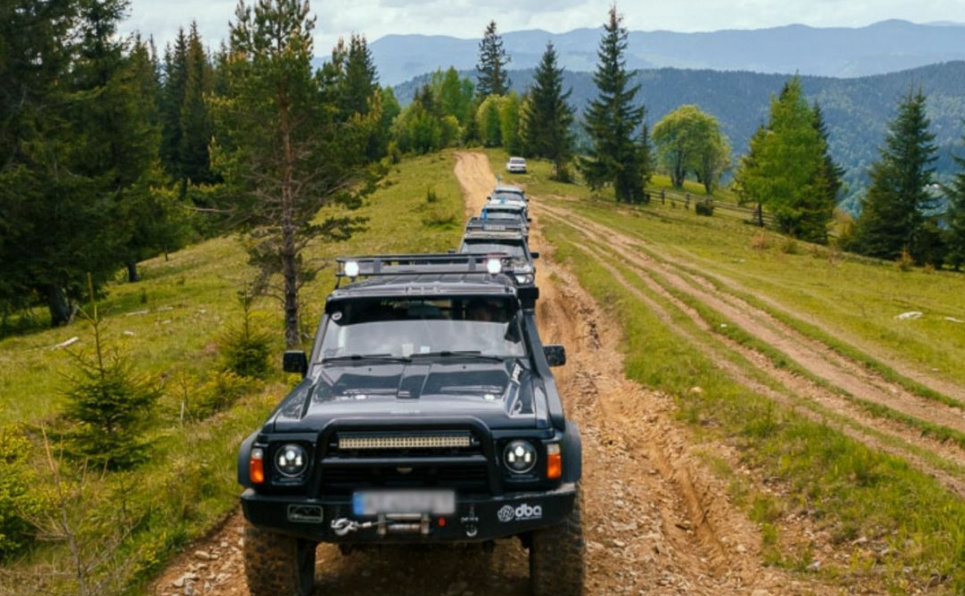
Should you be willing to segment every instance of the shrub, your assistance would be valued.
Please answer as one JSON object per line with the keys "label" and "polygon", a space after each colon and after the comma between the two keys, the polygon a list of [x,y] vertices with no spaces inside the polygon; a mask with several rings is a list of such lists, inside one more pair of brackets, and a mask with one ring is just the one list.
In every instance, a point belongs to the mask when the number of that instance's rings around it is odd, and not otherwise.
{"label": "shrub", "polygon": [[792,255],[800,254],[800,246],[797,240],[793,238],[785,238],[781,244],[780,249],[782,253]]}
{"label": "shrub", "polygon": [[695,212],[697,215],[712,216],[714,211],[714,204],[713,199],[708,197],[700,200],[695,203]]}
{"label": "shrub", "polygon": [[92,304],[92,315],[84,314],[93,332],[95,349],[91,355],[69,352],[74,359],[76,375],[67,377],[72,385],[64,392],[68,400],[64,415],[73,425],[68,432],[68,449],[71,456],[84,459],[113,470],[130,468],[144,461],[149,447],[144,436],[154,416],[154,406],[161,394],[160,388],[146,377],[137,375],[132,365],[117,352],[108,354],[101,336],[101,320],[98,316],[96,305]]}
{"label": "shrub", "polygon": [[766,231],[762,230],[751,238],[751,248],[755,250],[768,250],[770,247],[770,239]]}
{"label": "shrub", "polygon": [[214,373],[208,381],[199,387],[194,398],[187,404],[187,408],[191,415],[197,419],[207,418],[215,413],[226,410],[241,397],[250,391],[253,386],[252,379],[242,376],[231,371],[220,371]]}
{"label": "shrub", "polygon": [[242,319],[240,325],[231,328],[221,336],[223,369],[244,377],[263,379],[267,377],[271,371],[269,360],[271,354],[272,342],[271,336],[266,332],[256,329],[253,307],[254,297],[247,287],[238,293],[239,301],[242,307]]}
{"label": "shrub", "polygon": [[69,400],[65,414],[75,427],[68,433],[71,456],[85,459],[109,469],[124,469],[133,467],[146,459],[149,445],[143,437],[153,418],[153,407],[162,392],[146,378],[137,376],[130,364],[116,354],[105,360],[99,353],[98,358],[88,360],[76,354],[80,374],[71,379],[73,385],[65,393]]}
{"label": "shrub", "polygon": [[37,474],[30,465],[36,458],[36,450],[19,427],[8,425],[0,428],[0,562],[19,552],[34,540],[36,529],[31,520],[36,520],[46,506],[45,499],[36,492]]}

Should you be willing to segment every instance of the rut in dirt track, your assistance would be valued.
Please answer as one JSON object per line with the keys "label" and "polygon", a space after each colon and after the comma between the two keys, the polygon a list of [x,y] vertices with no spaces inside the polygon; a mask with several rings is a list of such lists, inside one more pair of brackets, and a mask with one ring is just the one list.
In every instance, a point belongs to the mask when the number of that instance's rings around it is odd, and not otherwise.
{"label": "rut in dirt track", "polygon": [[[709,334],[726,349],[739,355],[777,382],[765,385],[721,358],[717,364],[740,383],[787,406],[812,419],[831,424],[844,433],[875,448],[900,456],[965,497],[965,453],[957,446],[923,436],[921,430],[894,420],[872,416],[861,402],[884,406],[906,416],[959,431],[965,431],[965,417],[962,410],[914,394],[778,320],[769,313],[721,290],[718,286],[665,258],[657,259],[649,256],[657,250],[649,245],[645,252],[636,240],[561,208],[546,208],[546,215],[580,233],[589,241],[583,249],[606,267],[614,278],[672,326],[667,307],[686,314],[703,335],[698,338],[678,326],[675,331],[696,346],[707,346]],[[792,373],[763,354],[716,333],[698,312],[672,293],[682,293],[720,314],[733,324],[780,351],[785,356],[821,379],[823,383]],[[646,297],[613,267],[605,264],[614,259],[614,255],[631,270],[659,300]],[[936,454],[951,465],[935,466],[921,452]]]}

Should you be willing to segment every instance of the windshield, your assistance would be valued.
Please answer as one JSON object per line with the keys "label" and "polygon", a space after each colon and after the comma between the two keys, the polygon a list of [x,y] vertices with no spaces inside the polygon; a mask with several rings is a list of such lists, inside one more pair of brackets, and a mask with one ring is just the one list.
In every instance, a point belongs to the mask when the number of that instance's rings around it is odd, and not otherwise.
{"label": "windshield", "polygon": [[473,241],[466,238],[459,252],[465,254],[486,254],[503,253],[513,258],[525,258],[525,252],[523,246],[517,241],[513,243],[508,242],[504,243],[489,239]]}
{"label": "windshield", "polygon": [[502,297],[462,297],[447,299],[354,299],[331,303],[328,308],[328,320],[321,347],[322,360],[337,358],[376,357],[417,358],[421,355],[449,355],[454,354],[505,357],[521,357],[526,355],[514,302]]}

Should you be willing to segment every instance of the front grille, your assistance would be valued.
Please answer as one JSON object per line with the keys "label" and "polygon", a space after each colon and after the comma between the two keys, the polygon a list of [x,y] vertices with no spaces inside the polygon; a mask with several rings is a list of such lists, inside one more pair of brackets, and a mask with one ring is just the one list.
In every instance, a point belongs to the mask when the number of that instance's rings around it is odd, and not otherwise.
{"label": "front grille", "polygon": [[471,466],[452,466],[400,468],[385,466],[370,468],[349,468],[327,467],[321,471],[322,491],[329,494],[350,494],[356,490],[378,488],[417,488],[440,487],[451,488],[461,492],[476,493],[489,492],[488,475],[486,465],[473,465]]}

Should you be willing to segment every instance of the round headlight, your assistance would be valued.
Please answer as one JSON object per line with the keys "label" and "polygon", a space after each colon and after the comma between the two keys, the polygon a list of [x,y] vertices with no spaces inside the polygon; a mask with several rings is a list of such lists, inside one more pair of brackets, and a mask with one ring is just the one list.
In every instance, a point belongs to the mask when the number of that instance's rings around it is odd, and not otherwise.
{"label": "round headlight", "polygon": [[308,464],[308,459],[306,450],[298,444],[285,444],[276,451],[274,461],[276,469],[283,475],[290,478],[296,477],[302,474],[306,471]]}
{"label": "round headlight", "polygon": [[536,449],[531,443],[521,440],[517,440],[509,443],[506,447],[503,454],[505,465],[512,473],[523,474],[529,472],[535,467],[537,459],[537,453]]}

